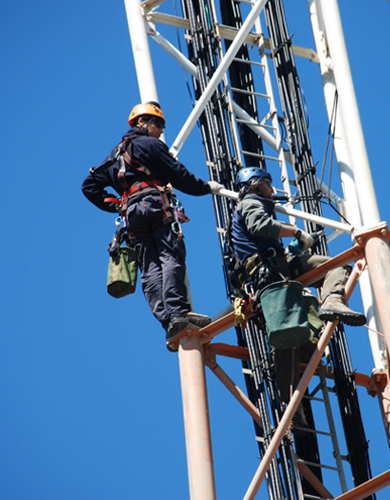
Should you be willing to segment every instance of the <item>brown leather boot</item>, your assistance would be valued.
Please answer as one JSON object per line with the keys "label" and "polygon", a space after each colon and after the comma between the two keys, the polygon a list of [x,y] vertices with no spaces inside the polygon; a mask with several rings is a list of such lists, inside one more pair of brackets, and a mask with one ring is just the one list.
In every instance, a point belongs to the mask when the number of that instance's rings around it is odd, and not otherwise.
{"label": "brown leather boot", "polygon": [[319,311],[318,315],[321,320],[325,322],[330,321],[334,321],[338,320],[350,326],[361,326],[365,324],[367,320],[364,314],[351,310],[345,303],[344,299],[341,295],[337,294],[330,294],[326,299]]}

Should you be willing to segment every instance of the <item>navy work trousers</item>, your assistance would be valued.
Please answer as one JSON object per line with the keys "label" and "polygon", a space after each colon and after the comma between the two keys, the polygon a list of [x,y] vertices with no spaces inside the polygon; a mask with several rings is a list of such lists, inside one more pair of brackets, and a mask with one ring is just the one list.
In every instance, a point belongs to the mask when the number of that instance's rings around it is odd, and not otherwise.
{"label": "navy work trousers", "polygon": [[128,211],[128,231],[131,237],[131,244],[136,250],[141,273],[142,288],[146,299],[153,314],[166,330],[171,319],[189,312],[191,308],[188,298],[187,288],[185,283],[186,271],[186,265],[185,261],[186,253],[184,242],[171,229],[171,220],[164,212],[159,193],[155,191],[130,204]]}

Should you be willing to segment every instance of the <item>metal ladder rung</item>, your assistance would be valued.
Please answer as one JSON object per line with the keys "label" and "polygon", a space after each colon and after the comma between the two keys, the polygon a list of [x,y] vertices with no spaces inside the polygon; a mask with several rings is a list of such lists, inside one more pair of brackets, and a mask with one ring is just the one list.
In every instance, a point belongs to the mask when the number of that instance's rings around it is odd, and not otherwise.
{"label": "metal ladder rung", "polygon": [[264,155],[260,154],[241,150],[240,153],[244,155],[255,157],[263,159],[267,159],[273,161],[279,162],[280,164],[281,160],[278,158],[271,157]]}
{"label": "metal ladder rung", "polygon": [[323,497],[316,496],[308,494],[305,494],[304,492],[303,497],[304,499],[311,500],[323,500]]}
{"label": "metal ladder rung", "polygon": [[[330,436],[330,437],[334,436],[334,434],[330,432],[315,430],[306,428],[302,428],[300,429],[305,430],[305,432],[322,435],[326,436]],[[299,428],[298,426],[297,428]]]}
{"label": "metal ladder rung", "polygon": [[238,123],[248,124],[252,125],[256,125],[263,128],[272,130],[276,130],[276,128],[272,126],[268,125],[261,124],[259,123],[255,123],[255,124],[251,121],[237,118],[234,120]]}
{"label": "metal ladder rung", "polygon": [[228,87],[228,90],[239,93],[252,96],[256,96],[264,98],[270,99],[270,96],[260,93],[246,90],[233,87]]}
{"label": "metal ladder rung", "polygon": [[300,459],[299,459],[296,461],[306,465],[309,466],[309,465],[314,467],[327,469],[335,471],[339,471],[339,468],[328,465],[320,464],[313,462],[307,461]]}
{"label": "metal ladder rung", "polygon": [[246,4],[253,5],[254,2],[250,0],[233,0],[237,3],[241,3]]}
{"label": "metal ladder rung", "polygon": [[313,401],[321,402],[326,403],[326,400],[322,398],[319,398],[311,396],[305,396],[307,395],[303,396],[306,399]]}
{"label": "metal ladder rung", "polygon": [[255,66],[262,67],[264,68],[265,66],[264,64],[254,61],[243,59],[237,58],[233,58],[233,61],[242,63]]}

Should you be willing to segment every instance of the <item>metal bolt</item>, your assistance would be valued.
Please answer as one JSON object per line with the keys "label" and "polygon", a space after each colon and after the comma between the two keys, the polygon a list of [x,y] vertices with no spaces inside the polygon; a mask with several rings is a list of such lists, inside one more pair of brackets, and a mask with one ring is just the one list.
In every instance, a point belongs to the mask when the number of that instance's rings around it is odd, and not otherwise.
{"label": "metal bolt", "polygon": [[192,333],[192,329],[191,328],[187,328],[186,331],[186,332],[189,337]]}
{"label": "metal bolt", "polygon": [[387,234],[387,230],[386,229],[382,229],[381,232],[382,235],[386,235]]}

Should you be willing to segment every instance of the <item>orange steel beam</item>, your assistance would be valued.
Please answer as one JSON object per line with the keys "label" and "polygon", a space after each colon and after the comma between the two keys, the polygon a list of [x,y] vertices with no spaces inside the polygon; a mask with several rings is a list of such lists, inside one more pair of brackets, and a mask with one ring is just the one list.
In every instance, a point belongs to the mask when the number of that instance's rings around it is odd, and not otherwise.
{"label": "orange steel beam", "polygon": [[370,480],[339,496],[334,499],[336,500],[363,500],[368,496],[390,485],[390,470]]}
{"label": "orange steel beam", "polygon": [[332,258],[327,262],[295,279],[298,281],[305,287],[311,286],[326,275],[328,271],[336,267],[344,266],[359,259],[363,257],[363,249],[359,245],[355,245],[350,249]]}
{"label": "orange steel beam", "polygon": [[[366,388],[369,394],[374,397],[380,394],[383,390],[386,384],[384,380],[386,375],[382,373],[379,375],[374,372],[372,376],[367,375],[356,372],[354,372],[354,380],[356,385],[361,386]],[[324,374],[325,378],[330,380],[334,380],[333,370],[328,366],[323,366]],[[303,373],[308,365],[300,363],[300,372]],[[318,375],[318,370],[316,370],[314,375]]]}
{"label": "orange steel beam", "polygon": [[215,358],[215,354],[209,351],[206,351],[206,364],[237,400],[257,423],[263,428],[263,422],[262,422],[259,410],[256,407],[250,400],[243,392],[232,380],[226,373],[217,363]]}
{"label": "orange steel beam", "polygon": [[216,495],[209,415],[204,358],[204,349],[200,342],[199,331],[195,328],[187,327],[185,336],[180,339],[178,350],[181,382],[183,411],[187,454],[188,474],[191,500],[216,500]]}
{"label": "orange steel beam", "polygon": [[213,343],[205,346],[206,353],[211,353],[215,355],[221,355],[223,356],[246,361],[249,361],[249,353],[247,348],[220,343]]}
{"label": "orange steel beam", "polygon": [[[386,345],[387,357],[389,361],[390,345],[390,244],[390,233],[389,228],[386,223],[382,223],[368,230],[362,229],[354,234],[357,243],[363,248],[374,295],[375,301],[382,326]],[[389,406],[390,388],[388,382],[380,395],[381,411],[389,445],[390,445],[390,417]],[[390,363],[387,364],[387,383],[390,378]]]}

